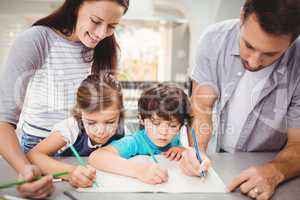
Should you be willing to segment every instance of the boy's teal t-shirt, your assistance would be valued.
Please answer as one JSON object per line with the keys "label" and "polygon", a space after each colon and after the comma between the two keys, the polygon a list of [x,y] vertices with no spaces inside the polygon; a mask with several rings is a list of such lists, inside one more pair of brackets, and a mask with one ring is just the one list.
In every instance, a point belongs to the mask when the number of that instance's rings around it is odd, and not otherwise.
{"label": "boy's teal t-shirt", "polygon": [[118,150],[120,156],[124,158],[128,159],[136,155],[149,155],[149,152],[145,144],[145,141],[152,150],[154,154],[159,154],[166,151],[170,148],[175,146],[179,146],[181,145],[179,135],[178,133],[169,144],[163,147],[159,147],[154,144],[150,139],[146,133],[145,129],[143,129],[136,132],[131,135],[128,135],[118,140],[113,141],[110,145],[111,145]]}

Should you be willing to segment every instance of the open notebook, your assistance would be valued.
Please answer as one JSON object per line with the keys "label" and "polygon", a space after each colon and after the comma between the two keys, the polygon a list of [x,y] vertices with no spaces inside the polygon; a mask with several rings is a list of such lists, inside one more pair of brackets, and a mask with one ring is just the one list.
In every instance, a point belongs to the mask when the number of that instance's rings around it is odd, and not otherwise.
{"label": "open notebook", "polygon": [[[104,172],[100,171],[97,171],[97,182],[99,186],[98,188],[79,188],[78,191],[83,192],[155,192],[178,193],[212,193],[210,192],[219,193],[225,193],[225,186],[224,184],[215,171],[211,167],[207,176],[204,180],[198,177],[190,177],[183,174],[180,169],[178,161],[168,161],[165,157],[161,156],[157,156],[160,165],[161,165],[168,169],[169,180],[165,183],[156,185],[152,185],[146,184],[137,179]],[[149,156],[137,156],[131,159],[137,162],[153,162]]]}

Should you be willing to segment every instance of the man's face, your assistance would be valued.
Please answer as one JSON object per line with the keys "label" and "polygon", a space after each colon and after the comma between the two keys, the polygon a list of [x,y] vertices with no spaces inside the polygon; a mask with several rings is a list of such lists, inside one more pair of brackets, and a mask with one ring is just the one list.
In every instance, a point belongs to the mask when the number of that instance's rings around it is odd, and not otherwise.
{"label": "man's face", "polygon": [[250,14],[245,20],[241,19],[240,38],[240,56],[244,66],[248,70],[254,72],[269,66],[275,62],[289,47],[291,43],[292,37],[291,35],[273,35],[265,32],[260,26],[258,20],[254,14]]}

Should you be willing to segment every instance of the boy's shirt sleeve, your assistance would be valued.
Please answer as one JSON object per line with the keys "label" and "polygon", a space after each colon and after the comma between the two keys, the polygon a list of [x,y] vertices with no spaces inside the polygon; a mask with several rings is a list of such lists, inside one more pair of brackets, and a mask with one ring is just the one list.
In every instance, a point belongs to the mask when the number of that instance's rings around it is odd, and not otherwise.
{"label": "boy's shirt sleeve", "polygon": [[181,143],[179,134],[177,134],[175,138],[171,141],[171,147],[180,146],[182,146]]}
{"label": "boy's shirt sleeve", "polygon": [[135,135],[128,135],[121,139],[114,141],[109,145],[111,145],[118,150],[120,156],[124,158],[128,159],[137,154],[138,150],[138,143],[136,139]]}

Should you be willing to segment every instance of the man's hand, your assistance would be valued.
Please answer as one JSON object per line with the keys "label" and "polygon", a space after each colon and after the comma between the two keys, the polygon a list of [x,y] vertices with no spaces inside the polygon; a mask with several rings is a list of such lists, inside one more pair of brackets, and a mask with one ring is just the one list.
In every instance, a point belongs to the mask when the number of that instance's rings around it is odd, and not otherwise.
{"label": "man's hand", "polygon": [[52,181],[52,176],[46,176],[39,180],[38,180],[31,182],[34,178],[41,175],[41,173],[38,167],[33,165],[26,165],[22,171],[20,171],[19,178],[28,181],[28,183],[22,184],[23,185],[17,187],[17,189],[23,197],[28,197],[36,199],[44,199],[48,196],[54,191],[54,187]]}
{"label": "man's hand", "polygon": [[200,152],[201,156],[202,162],[201,166],[196,156],[195,150],[191,147],[182,152],[182,157],[180,161],[180,167],[184,174],[185,174],[189,176],[199,176],[201,171],[203,171],[207,172],[211,164],[211,162],[206,155],[207,154],[201,153]]}
{"label": "man's hand", "polygon": [[235,190],[235,189],[239,187],[241,192],[246,195],[252,198],[259,200],[267,200],[271,198],[275,190],[275,189],[278,185],[283,179],[283,175],[273,166],[275,165],[268,163],[270,164],[261,165],[263,166],[252,167],[246,170],[242,171],[240,175],[233,179],[231,183],[227,186],[228,191],[231,192]]}

